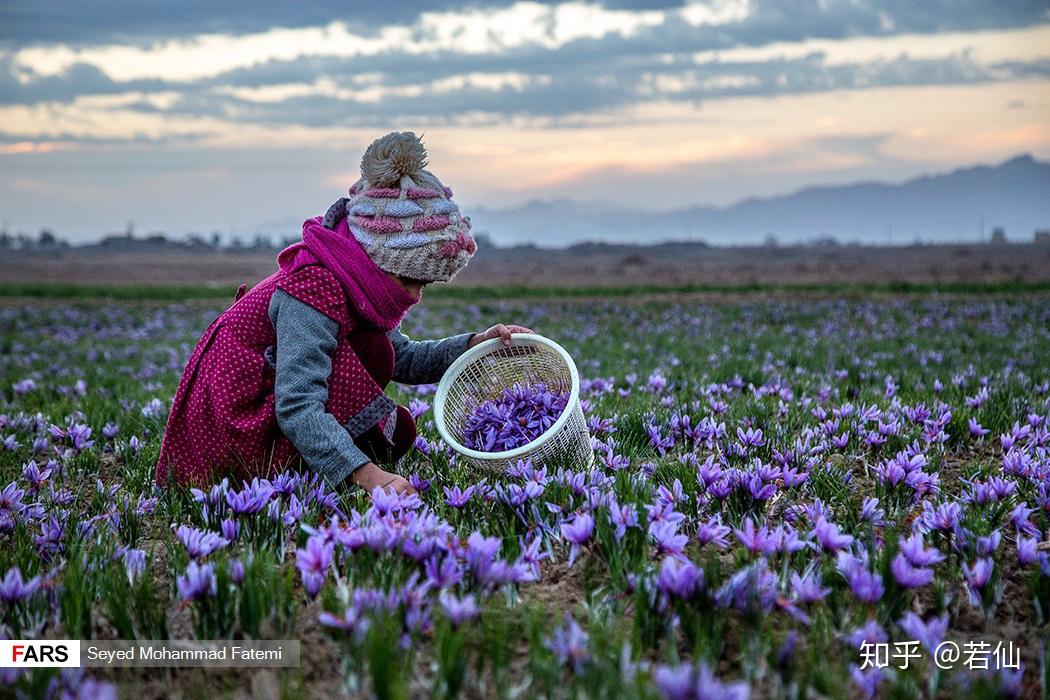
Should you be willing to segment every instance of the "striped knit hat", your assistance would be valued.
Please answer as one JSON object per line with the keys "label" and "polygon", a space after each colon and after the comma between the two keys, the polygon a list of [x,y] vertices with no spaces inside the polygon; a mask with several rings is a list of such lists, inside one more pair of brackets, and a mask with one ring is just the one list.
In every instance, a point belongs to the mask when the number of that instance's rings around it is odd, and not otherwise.
{"label": "striped knit hat", "polygon": [[457,204],[451,201],[452,191],[427,170],[427,154],[422,142],[411,132],[393,132],[371,143],[361,160],[361,177],[349,190],[350,198],[345,202],[349,229],[376,265],[389,273],[426,282],[449,281],[465,266],[476,250],[476,244],[470,233],[470,220],[460,214]]}

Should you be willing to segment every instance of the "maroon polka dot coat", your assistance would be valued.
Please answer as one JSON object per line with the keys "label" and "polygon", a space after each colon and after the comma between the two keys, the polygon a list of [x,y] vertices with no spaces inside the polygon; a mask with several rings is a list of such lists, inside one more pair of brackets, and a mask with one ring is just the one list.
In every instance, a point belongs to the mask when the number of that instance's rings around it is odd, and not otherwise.
{"label": "maroon polka dot coat", "polygon": [[[277,338],[267,313],[272,296],[278,288],[339,323],[339,341],[332,360],[326,409],[344,426],[355,424],[354,435],[376,427],[384,433],[395,424],[388,415],[397,407],[382,391],[394,372],[394,350],[386,335],[357,322],[348,311],[347,298],[337,279],[321,265],[311,265],[292,272],[279,271],[240,297],[207,328],[191,355],[174,398],[156,468],[156,483],[202,485],[226,476],[238,480],[271,475],[299,461],[298,452],[278,427],[275,410],[273,354]],[[353,347],[365,338],[370,349],[369,367],[365,368]]]}

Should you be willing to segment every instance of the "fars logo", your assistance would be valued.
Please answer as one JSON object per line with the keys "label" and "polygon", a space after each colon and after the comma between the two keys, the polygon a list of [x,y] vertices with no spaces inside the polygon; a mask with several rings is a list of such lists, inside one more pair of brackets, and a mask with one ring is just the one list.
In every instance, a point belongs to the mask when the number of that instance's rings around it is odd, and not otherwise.
{"label": "fars logo", "polygon": [[80,667],[80,640],[0,640],[0,667],[32,668],[37,667]]}

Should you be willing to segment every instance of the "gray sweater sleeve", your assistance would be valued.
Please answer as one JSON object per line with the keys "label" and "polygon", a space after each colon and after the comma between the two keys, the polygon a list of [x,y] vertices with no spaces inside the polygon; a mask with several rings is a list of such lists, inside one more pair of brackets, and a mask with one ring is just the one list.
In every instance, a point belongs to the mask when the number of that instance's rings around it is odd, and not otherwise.
{"label": "gray sweater sleeve", "polygon": [[308,468],[322,476],[332,485],[339,484],[356,469],[371,460],[355,445],[349,433],[325,407],[328,396],[327,382],[331,372],[332,356],[337,347],[338,323],[281,290],[275,290],[267,313],[276,331],[275,390],[275,409],[279,427],[299,452]]}
{"label": "gray sweater sleeve", "polygon": [[400,326],[387,334],[395,351],[395,364],[393,380],[405,384],[425,384],[437,382],[456,358],[464,352],[473,334],[466,333],[438,340],[412,341],[400,331]]}

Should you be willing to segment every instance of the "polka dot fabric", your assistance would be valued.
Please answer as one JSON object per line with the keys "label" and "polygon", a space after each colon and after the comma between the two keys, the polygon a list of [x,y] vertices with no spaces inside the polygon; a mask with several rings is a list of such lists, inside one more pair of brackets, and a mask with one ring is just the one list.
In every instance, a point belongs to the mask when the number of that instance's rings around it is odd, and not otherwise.
{"label": "polka dot fabric", "polygon": [[[347,298],[335,277],[322,266],[312,265],[290,273],[279,271],[240,297],[207,328],[190,357],[173,401],[156,469],[156,482],[162,486],[170,482],[201,486],[227,475],[237,480],[272,475],[299,460],[293,444],[280,432],[276,418],[274,389],[275,371],[266,358],[267,349],[276,345],[276,335],[268,315],[271,296],[279,288],[339,323],[339,342],[334,355],[326,408],[344,426],[366,409],[388,401],[391,415],[383,415],[371,424],[386,435],[396,406],[383,393],[383,387],[391,380],[395,352],[386,334],[359,323],[348,313]],[[368,347],[369,364],[366,368],[355,349]]]}

